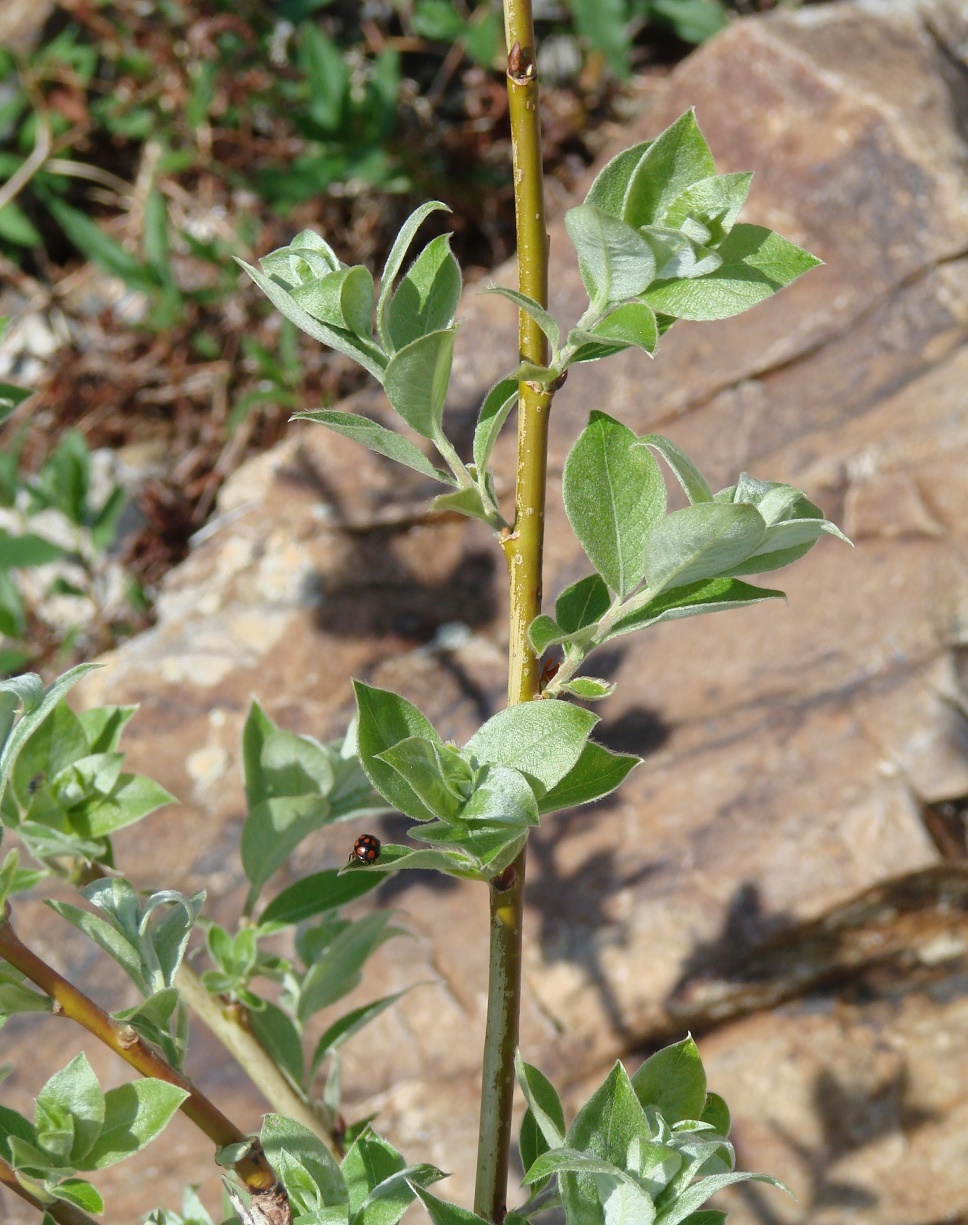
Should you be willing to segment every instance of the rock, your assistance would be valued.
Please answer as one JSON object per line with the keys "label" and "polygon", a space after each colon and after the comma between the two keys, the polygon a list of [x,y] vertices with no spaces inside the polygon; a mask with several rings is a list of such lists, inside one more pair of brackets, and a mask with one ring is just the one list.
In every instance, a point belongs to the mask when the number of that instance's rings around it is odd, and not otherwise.
{"label": "rock", "polygon": [[[578,1103],[581,1089],[621,1053],[648,1048],[683,1026],[683,1002],[707,983],[725,952],[736,975],[767,939],[795,941],[856,900],[941,860],[923,813],[968,794],[958,651],[965,620],[967,491],[962,459],[968,439],[961,389],[968,378],[966,81],[955,61],[968,26],[950,9],[838,4],[739,22],[676,69],[621,144],[646,139],[693,103],[722,170],[756,169],[747,215],[810,247],[827,265],[746,317],[713,325],[678,325],[653,367],[641,354],[574,371],[554,407],[547,596],[588,570],[559,507],[560,465],[590,406],[606,408],[636,429],[669,432],[720,485],[741,470],[797,484],[855,536],[855,549],[827,540],[780,580],[790,603],[660,627],[612,652],[597,669],[621,682],[600,730],[604,743],[648,756],[617,799],[555,818],[533,839],[522,1047]],[[129,761],[183,797],[184,804],[118,841],[119,862],[142,884],[209,888],[215,915],[232,916],[244,889],[236,852],[242,811],[238,734],[252,692],[283,725],[322,736],[339,735],[351,713],[349,676],[402,691],[457,740],[503,703],[503,575],[486,529],[426,515],[427,487],[337,436],[306,427],[236,474],[222,494],[220,516],[165,586],[157,627],[119,649],[82,692],[82,700],[142,703],[127,738]],[[965,1021],[956,988],[965,955],[954,953],[938,998],[917,979],[869,1003],[818,996],[722,1026],[705,1037],[715,1088],[732,1095],[744,1164],[808,1186],[800,1206],[750,1197],[739,1220],[916,1225],[968,1210],[936,1163],[959,1130],[967,1079],[956,1056]],[[383,947],[355,1001],[431,978],[345,1049],[344,1081],[354,1114],[372,1111],[409,1156],[457,1171],[446,1194],[470,1200],[486,964],[483,890],[415,876],[384,887],[419,937]],[[513,359],[516,321],[505,301],[468,296],[450,411],[465,434],[484,390]],[[264,1106],[201,1036],[195,1068],[230,1093],[251,1128]],[[552,225],[553,308],[570,323],[581,287],[559,220]],[[300,847],[294,872],[345,861],[352,830]],[[937,949],[956,948],[964,924],[959,909],[935,913]],[[214,1180],[206,1167],[151,1183],[159,1195],[182,1178]],[[497,450],[505,491],[510,487],[512,438]],[[379,414],[382,400],[366,392],[355,406]],[[841,973],[873,973],[874,953]],[[899,1159],[905,1135],[924,1158]],[[896,950],[910,931],[889,926]]]}

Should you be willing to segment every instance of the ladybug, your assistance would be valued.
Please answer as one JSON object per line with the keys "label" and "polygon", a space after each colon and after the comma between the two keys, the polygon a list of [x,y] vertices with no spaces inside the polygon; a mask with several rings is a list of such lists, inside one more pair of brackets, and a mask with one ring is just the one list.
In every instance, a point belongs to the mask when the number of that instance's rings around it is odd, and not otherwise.
{"label": "ladybug", "polygon": [[370,864],[378,860],[381,850],[381,842],[377,837],[371,834],[362,834],[356,840],[349,860],[355,858],[364,864]]}

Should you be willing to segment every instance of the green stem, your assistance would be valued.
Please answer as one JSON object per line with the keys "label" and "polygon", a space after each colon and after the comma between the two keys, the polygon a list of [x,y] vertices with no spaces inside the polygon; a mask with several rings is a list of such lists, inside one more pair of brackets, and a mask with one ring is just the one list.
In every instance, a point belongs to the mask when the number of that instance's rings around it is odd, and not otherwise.
{"label": "green stem", "polygon": [[[233,1123],[183,1074],[175,1069],[129,1026],[117,1021],[29,949],[20,941],[7,917],[0,921],[0,957],[7,961],[43,990],[54,1002],[54,1011],[80,1024],[144,1076],[160,1079],[184,1089],[189,1094],[180,1108],[218,1148],[247,1142],[251,1139]],[[275,1175],[257,1144],[233,1168],[248,1188],[254,1192],[269,1191],[276,1186]]]}
{"label": "green stem", "polygon": [[0,1157],[0,1183],[38,1210],[42,1214],[46,1212],[58,1225],[99,1225],[93,1218],[72,1204],[59,1200],[49,1204],[43,1203],[20,1184],[12,1168]]}
{"label": "green stem", "polygon": [[[488,1002],[483,1063],[475,1212],[498,1225],[505,1216],[514,1082],[514,1055],[517,1044],[520,1011],[525,852],[490,885],[490,953]],[[508,705],[537,698],[540,687],[538,664],[527,638],[527,627],[540,611],[549,411],[554,391],[529,382],[519,386],[518,453],[514,526],[501,540],[509,570],[509,611],[510,629]],[[535,46],[531,0],[504,0],[508,56],[508,83],[517,230],[519,290],[546,308],[548,301],[548,237],[545,223]],[[522,311],[519,315],[520,359],[541,366],[548,364],[547,340],[537,323]]]}
{"label": "green stem", "polygon": [[277,1113],[290,1117],[317,1135],[338,1159],[342,1156],[327,1125],[295,1091],[279,1070],[278,1066],[252,1032],[247,1028],[207,990],[198,976],[187,965],[182,964],[175,975],[174,984],[185,1002],[233,1057],[255,1086]]}

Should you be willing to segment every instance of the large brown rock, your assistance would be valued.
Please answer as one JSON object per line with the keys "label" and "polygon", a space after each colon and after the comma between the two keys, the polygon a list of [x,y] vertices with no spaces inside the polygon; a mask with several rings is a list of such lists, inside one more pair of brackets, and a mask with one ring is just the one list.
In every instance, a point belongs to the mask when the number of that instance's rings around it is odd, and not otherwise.
{"label": "large brown rock", "polygon": [[[692,104],[723,170],[756,170],[747,214],[821,254],[827,265],[749,315],[722,324],[677,326],[654,365],[638,354],[574,371],[553,410],[547,594],[588,570],[559,505],[560,465],[590,407],[603,407],[637,429],[669,432],[720,485],[742,469],[800,486],[847,530],[856,548],[826,540],[781,579],[790,603],[668,625],[624,643],[603,665],[620,682],[600,732],[604,742],[648,757],[615,800],[551,820],[532,844],[522,1046],[572,1098],[614,1060],[691,1025],[707,1029],[764,1004],[763,994],[716,1007],[762,940],[810,928],[857,895],[940,861],[923,815],[968,792],[954,642],[968,592],[965,385],[968,378],[966,80],[956,55],[963,34],[956,10],[839,4],[739,23],[682,63],[620,143],[646,139]],[[127,739],[129,759],[184,800],[119,843],[119,859],[139,883],[209,889],[215,914],[230,916],[244,889],[235,851],[243,812],[237,738],[251,693],[284,725],[321,736],[339,735],[351,712],[349,676],[401,691],[458,740],[504,701],[501,555],[480,525],[424,520],[427,489],[382,461],[319,429],[304,428],[237,474],[222,495],[221,516],[164,588],[158,626],[116,652],[82,692],[83,700],[142,703]],[[741,1199],[735,1220],[918,1225],[968,1212],[968,1185],[937,1165],[965,1134],[966,1071],[954,1056],[964,1024],[957,986],[965,949],[960,904],[939,909],[938,977],[840,1006],[826,995],[718,1026],[706,1039],[714,1085],[732,1095],[744,1164],[776,1173],[802,1191],[800,1206]],[[480,1038],[485,1007],[486,903],[482,889],[417,877],[387,887],[419,939],[383,948],[360,999],[430,978],[346,1050],[345,1081],[353,1107],[369,1112],[410,1157],[457,1171],[448,1193],[467,1202],[472,1177]],[[514,359],[515,318],[505,301],[469,295],[464,306],[451,420],[466,430],[485,389]],[[254,1128],[263,1104],[203,1037],[196,1064]],[[581,286],[560,221],[552,225],[553,307],[566,322],[578,316]],[[346,859],[351,833],[310,839],[292,865],[299,872]],[[879,959],[881,929],[836,976],[843,980]],[[118,1188],[117,1219],[147,1201],[126,1183]],[[505,491],[510,487],[512,438],[497,451]],[[152,1196],[174,1204],[173,1180],[152,1177]],[[365,394],[356,407],[381,412],[379,396]],[[176,1176],[212,1180],[204,1164]],[[957,822],[947,853],[964,854]],[[793,990],[818,991],[823,972]]]}

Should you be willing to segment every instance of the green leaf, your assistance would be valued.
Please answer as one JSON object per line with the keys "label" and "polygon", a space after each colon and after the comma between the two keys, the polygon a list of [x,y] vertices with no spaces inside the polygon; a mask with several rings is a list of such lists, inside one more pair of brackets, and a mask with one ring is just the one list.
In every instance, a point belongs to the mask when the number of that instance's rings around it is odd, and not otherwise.
{"label": "green leaf", "polygon": [[561,592],[556,601],[555,608],[555,618],[562,630],[570,634],[595,625],[611,607],[611,598],[606,585],[600,575],[594,573],[579,580]]}
{"label": "green leaf", "polygon": [[406,869],[432,869],[461,878],[482,879],[480,864],[472,857],[460,851],[433,849],[420,849],[394,844],[383,844],[379,859],[370,865],[354,860],[342,869],[343,874],[352,875],[366,873],[377,874]]}
{"label": "green leaf", "polygon": [[302,419],[320,423],[337,433],[356,441],[373,451],[408,467],[421,474],[435,479],[452,483],[452,478],[434,466],[413,442],[398,433],[360,415],[336,410],[319,409],[293,413],[292,420]]}
{"label": "green leaf", "polygon": [[717,1210],[701,1210],[692,1213],[683,1221],[682,1225],[726,1225],[727,1213]]}
{"label": "green leaf", "polygon": [[[45,690],[40,679],[34,673],[0,682],[0,735],[4,740],[0,752],[0,792],[5,786],[15,762],[26,740],[41,726],[69,689],[88,672],[100,665],[81,664],[62,675]],[[18,705],[23,711],[15,726],[13,721]]]}
{"label": "green leaf", "polygon": [[602,412],[593,411],[588,425],[579,436],[566,459],[562,481],[562,493],[569,522],[592,563],[611,588],[625,597],[641,583],[646,564],[646,540],[662,524],[665,507],[665,487],[656,461],[646,449],[639,446],[635,433]]}
{"label": "green leaf", "polygon": [[656,1218],[655,1225],[679,1225],[686,1220],[693,1211],[698,1208],[718,1191],[728,1186],[747,1181],[756,1181],[766,1183],[786,1192],[792,1196],[793,1192],[779,1180],[763,1174],[744,1172],[731,1172],[712,1175],[701,1179],[685,1190],[682,1195],[660,1213]]}
{"label": "green leaf", "polygon": [[585,701],[594,701],[601,700],[610,696],[615,692],[616,685],[601,678],[596,678],[588,676],[579,676],[561,684],[558,691],[571,694]]}
{"label": "green leaf", "polygon": [[450,235],[440,235],[427,245],[401,280],[390,302],[386,320],[386,328],[393,351],[400,350],[418,338],[443,329],[449,329],[454,320],[462,286],[460,267],[450,248]]}
{"label": "green leaf", "polygon": [[26,614],[20,590],[12,576],[5,571],[0,570],[0,633],[10,638],[20,638],[26,633]]}
{"label": "green leaf", "polygon": [[553,353],[557,350],[560,344],[560,332],[559,325],[550,312],[533,299],[517,290],[501,286],[491,285],[484,290],[485,293],[495,294],[504,297],[517,306],[519,310],[530,316],[538,325],[548,340]]}
{"label": "green leaf", "polygon": [[318,1011],[344,997],[360,983],[362,966],[379,946],[395,936],[406,934],[402,929],[390,926],[391,914],[381,910],[353,922],[337,935],[306,973],[300,992],[296,1018],[303,1024]]}
{"label": "green leaf", "polygon": [[704,321],[728,318],[747,310],[822,262],[786,239],[763,227],[738,223],[717,250],[723,262],[717,270],[699,278],[654,284],[645,295],[645,300],[657,312],[678,318]]}
{"label": "green leaf", "polygon": [[125,726],[137,711],[137,706],[99,706],[82,711],[76,716],[87,739],[89,751],[93,754],[113,752],[117,750],[121,734]]}
{"label": "green leaf", "polygon": [[581,275],[592,306],[600,310],[610,303],[634,297],[644,292],[655,276],[656,265],[651,246],[639,232],[623,220],[613,217],[592,205],[584,204],[569,210],[565,215],[565,226],[577,253]]}
{"label": "green leaf", "polygon": [[440,438],[442,414],[452,367],[455,328],[448,328],[426,334],[395,353],[387,366],[384,377],[384,385],[387,396],[393,408],[418,434],[430,439]]}
{"label": "green leaf", "polygon": [[451,212],[447,205],[439,201],[430,201],[418,207],[405,222],[394,241],[383,270],[377,303],[376,314],[378,334],[383,345],[387,349],[391,348],[391,344],[386,317],[394,282],[399,273],[412,241],[425,218],[435,211]]}
{"label": "green leaf", "polygon": [[121,773],[109,794],[93,797],[79,808],[71,810],[71,822],[74,829],[86,838],[103,838],[142,819],[157,809],[178,802],[164,787],[145,776]]}
{"label": "green leaf", "polygon": [[0,961],[0,1026],[11,1016],[24,1012],[52,1012],[54,1001],[46,994],[36,991],[22,973],[7,963]]}
{"label": "green leaf", "polygon": [[648,535],[646,543],[646,574],[649,590],[657,594],[667,588],[684,586],[707,578],[731,574],[740,563],[754,552],[764,538],[766,526],[759,512],[748,504],[722,504],[715,502],[702,502],[671,513],[657,523]]}
{"label": "green leaf", "polygon": [[731,1125],[730,1112],[726,1101],[718,1094],[709,1090],[700,1118],[701,1121],[710,1125],[720,1136],[728,1137]]}
{"label": "green leaf", "polygon": [[131,289],[150,294],[159,288],[160,283],[156,273],[146,262],[131,254],[82,212],[71,207],[55,197],[49,196],[46,202],[48,209],[73,245],[80,251],[83,256],[110,274],[118,277]]}
{"label": "green leaf", "polygon": [[164,1128],[177,1110],[189,1095],[186,1090],[164,1081],[152,1078],[146,1078],[108,1091],[105,1095],[105,1114],[103,1127],[96,1141],[82,1161],[77,1162],[78,1168],[84,1170],[103,1169],[146,1147]]}
{"label": "green leaf", "polygon": [[339,869],[327,869],[304,877],[282,891],[264,909],[260,917],[260,924],[276,923],[295,924],[323,913],[338,909],[371,891],[379,884],[379,878],[369,878],[359,875],[350,876],[340,875]]}
{"label": "green leaf", "polygon": [[562,780],[578,761],[591,730],[599,720],[594,714],[562,701],[545,700],[518,704],[501,711],[486,722],[465,746],[464,755],[475,759],[480,764],[506,765],[524,775],[533,786],[536,782],[544,793]]}
{"label": "green leaf", "polygon": [[95,1187],[84,1180],[73,1178],[69,1178],[57,1183],[53,1189],[53,1193],[57,1199],[74,1205],[85,1212],[101,1214],[104,1210],[104,1202],[102,1197]]}
{"label": "green leaf", "polygon": [[674,587],[641,605],[615,621],[602,642],[661,622],[703,614],[745,607],[770,599],[785,598],[785,594],[778,590],[762,588],[730,578],[716,578]]}
{"label": "green leaf", "polygon": [[462,823],[473,828],[477,824],[486,827],[500,826],[523,827],[538,825],[538,810],[534,792],[524,774],[515,769],[493,764],[485,767],[476,781],[473,793],[461,812]]}
{"label": "green leaf", "polygon": [[407,993],[408,989],[388,995],[352,1010],[341,1017],[328,1028],[319,1039],[312,1060],[311,1071],[314,1076],[323,1061],[327,1057],[346,1041],[358,1032],[399,999]]}
{"label": "green leaf", "polygon": [[0,208],[0,238],[15,245],[30,248],[35,248],[43,245],[43,237],[20,207],[15,202],[10,202]]}
{"label": "green leaf", "polygon": [[375,290],[372,275],[364,266],[341,269],[292,287],[291,296],[310,316],[320,322],[351,333],[365,341],[371,337]]}
{"label": "green leaf", "polygon": [[248,1010],[247,1018],[255,1037],[266,1050],[280,1069],[298,1090],[302,1090],[304,1071],[304,1060],[301,1034],[296,1024],[281,1008],[269,1001],[265,1001],[265,1008]]}
{"label": "green leaf", "polygon": [[650,145],[638,162],[628,181],[621,216],[632,227],[664,223],[668,209],[681,192],[702,180],[715,175],[715,165],[711,152],[697,125],[694,110],[689,110],[659,135]]}
{"label": "green leaf", "polygon": [[91,939],[122,967],[145,997],[152,993],[151,985],[147,982],[137,943],[99,916],[55,899],[45,899],[45,904]]}
{"label": "green leaf", "polygon": [[669,25],[677,37],[688,43],[698,44],[705,41],[726,27],[728,11],[722,0],[651,0],[650,15],[657,24]]}
{"label": "green leaf", "polygon": [[421,800],[416,792],[396,770],[377,756],[410,736],[425,737],[442,746],[440,739],[433,727],[417,708],[397,694],[368,686],[354,680],[359,719],[357,735],[360,761],[369,779],[384,798],[406,815],[421,821],[431,820],[434,815]]}
{"label": "green leaf", "polygon": [[14,537],[4,531],[0,531],[0,569],[41,566],[60,559],[65,556],[65,550],[60,546],[34,533],[25,533]]}
{"label": "green leaf", "polygon": [[558,1094],[551,1082],[537,1069],[523,1060],[519,1051],[515,1052],[515,1073],[535,1122],[548,1148],[557,1148],[564,1144],[565,1128],[564,1114]]}
{"label": "green leaf", "polygon": [[593,182],[585,199],[585,203],[596,207],[613,217],[620,219],[623,215],[623,206],[628,186],[639,164],[653,142],[647,141],[632,146],[622,151],[606,163]]}
{"label": "green leaf", "polygon": [[427,1211],[433,1225],[488,1225],[485,1220],[469,1210],[449,1202],[438,1199],[415,1182],[410,1185]]}
{"label": "green leaf", "polygon": [[473,442],[473,454],[474,462],[479,473],[483,472],[486,468],[495,443],[511,409],[516,405],[519,393],[519,385],[516,379],[506,377],[492,387],[485,397],[479,414]]}
{"label": "green leaf", "polygon": [[611,311],[582,333],[582,339],[607,342],[611,345],[626,347],[635,346],[653,356],[658,342],[658,329],[655,314],[644,302],[625,302]]}
{"label": "green leaf", "polygon": [[664,216],[664,224],[679,228],[688,218],[699,222],[710,232],[709,245],[717,247],[732,229],[745,202],[753,174],[747,172],[710,177],[699,181],[682,191],[670,204]]}
{"label": "green leaf", "polygon": [[632,1078],[631,1084],[643,1107],[655,1107],[668,1124],[673,1124],[685,1119],[699,1119],[705,1106],[707,1094],[705,1073],[697,1047],[690,1035],[680,1042],[667,1046],[653,1055],[642,1064]]}
{"label": "green leaf", "polygon": [[545,814],[591,802],[615,790],[641,761],[638,756],[615,753],[592,741],[587,741],[577,762],[555,787],[548,791],[539,802],[539,813]]}
{"label": "green leaf", "polygon": [[339,1167],[320,1139],[305,1127],[283,1116],[270,1113],[265,1116],[260,1134],[260,1141],[267,1160],[288,1191],[294,1174],[297,1180],[303,1172],[308,1174],[317,1193],[317,1201],[321,1207],[344,1205],[348,1200],[346,1184]]}
{"label": "green leaf", "polygon": [[532,621],[528,628],[528,636],[536,655],[540,657],[549,646],[567,641],[570,637],[554,619],[542,613]]}
{"label": "green leaf", "polygon": [[646,445],[658,452],[667,463],[692,504],[711,501],[713,497],[710,487],[692,460],[671,440],[659,434],[648,434],[639,439],[640,445]]}
{"label": "green leaf", "polygon": [[431,506],[432,511],[451,511],[489,523],[492,522],[494,512],[490,506],[486,505],[480,489],[476,486],[472,486],[436,496],[432,501]]}
{"label": "green leaf", "polygon": [[39,1140],[43,1146],[42,1132],[39,1125],[41,1116],[45,1114],[50,1117],[65,1113],[71,1120],[72,1143],[65,1156],[74,1166],[78,1166],[91,1150],[100,1133],[106,1117],[105,1098],[98,1081],[85,1055],[81,1052],[63,1069],[52,1076],[37,1094],[36,1103]]}
{"label": "green leaf", "polygon": [[422,736],[406,737],[379,754],[377,758],[393,767],[407,786],[411,788],[425,807],[438,819],[453,821],[471,794],[473,781],[471,769],[455,750],[440,744],[439,740]]}
{"label": "green leaf", "polygon": [[569,7],[573,16],[577,30],[593,47],[604,55],[612,71],[622,80],[629,76],[629,55],[631,39],[628,27],[629,7],[621,0],[570,0]]}
{"label": "green leaf", "polygon": [[326,800],[317,796],[295,796],[270,799],[256,805],[251,809],[243,827],[240,848],[243,869],[251,884],[245,910],[249,914],[261,890],[270,877],[285,861],[296,847],[306,836],[326,823],[330,815],[330,807]]}
{"label": "green leaf", "polygon": [[289,289],[268,275],[237,258],[237,262],[266,295],[280,313],[305,333],[321,343],[350,357],[382,383],[384,371],[383,361],[368,346],[364,346],[356,336],[349,331],[332,327],[313,318],[292,296]]}

